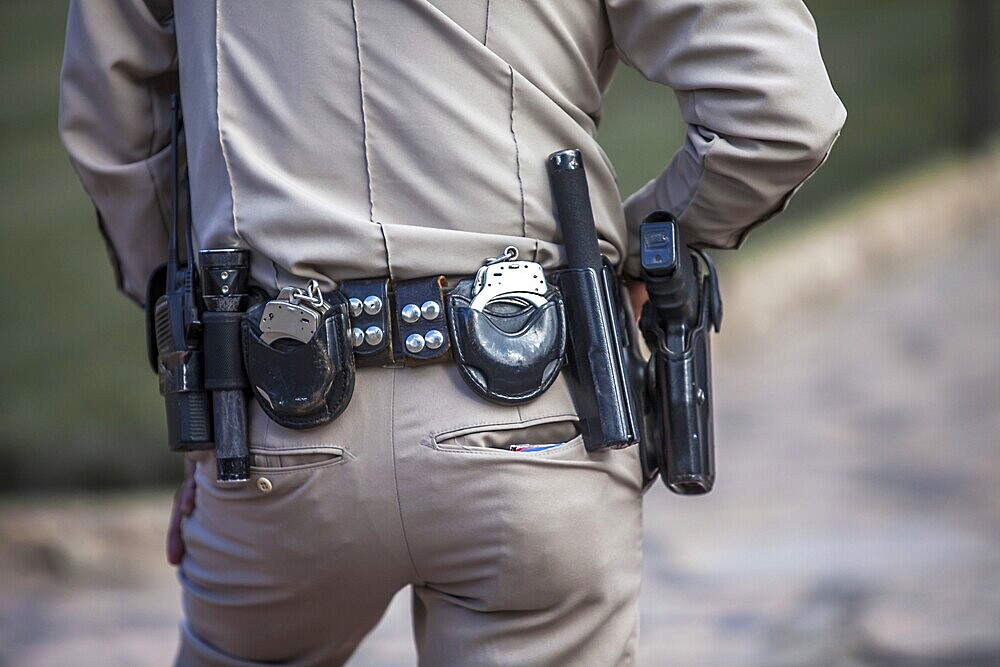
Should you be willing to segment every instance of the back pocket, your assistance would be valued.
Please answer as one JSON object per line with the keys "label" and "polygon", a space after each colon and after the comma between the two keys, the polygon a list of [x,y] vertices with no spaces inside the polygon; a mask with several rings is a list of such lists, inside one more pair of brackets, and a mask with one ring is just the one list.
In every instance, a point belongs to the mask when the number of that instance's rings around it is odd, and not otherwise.
{"label": "back pocket", "polygon": [[575,415],[560,415],[553,417],[541,418],[531,422],[519,422],[502,424],[476,425],[437,434],[432,438],[432,443],[435,448],[444,451],[464,451],[484,453],[497,453],[504,452],[514,455],[530,455],[553,451],[575,443],[580,437],[579,425]]}
{"label": "back pocket", "polygon": [[339,463],[344,461],[346,455],[344,449],[339,447],[319,445],[275,449],[261,448],[251,448],[251,472],[258,473],[275,473],[305,470]]}

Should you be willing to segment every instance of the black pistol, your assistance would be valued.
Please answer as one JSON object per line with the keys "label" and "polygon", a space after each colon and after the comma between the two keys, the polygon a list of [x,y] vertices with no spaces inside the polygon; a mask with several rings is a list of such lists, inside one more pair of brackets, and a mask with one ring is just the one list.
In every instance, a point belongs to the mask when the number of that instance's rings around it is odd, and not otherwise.
{"label": "black pistol", "polygon": [[640,225],[640,245],[642,272],[650,299],[642,311],[640,327],[652,355],[647,369],[645,414],[647,421],[644,460],[648,480],[658,470],[664,482],[673,492],[683,495],[701,495],[712,490],[715,476],[710,347],[710,328],[719,331],[722,317],[722,303],[715,268],[708,256],[698,250],[689,250],[673,217],[666,212],[654,212]]}
{"label": "black pistol", "polygon": [[640,435],[635,401],[629,376],[627,355],[628,341],[619,321],[620,305],[620,286],[613,268],[605,262],[600,254],[587,181],[580,150],[571,149],[556,152],[548,157],[548,168],[554,201],[566,250],[568,268],[560,272],[558,282],[564,296],[570,343],[570,361],[576,380],[574,396],[585,447],[592,452],[605,447],[622,447],[638,442]]}

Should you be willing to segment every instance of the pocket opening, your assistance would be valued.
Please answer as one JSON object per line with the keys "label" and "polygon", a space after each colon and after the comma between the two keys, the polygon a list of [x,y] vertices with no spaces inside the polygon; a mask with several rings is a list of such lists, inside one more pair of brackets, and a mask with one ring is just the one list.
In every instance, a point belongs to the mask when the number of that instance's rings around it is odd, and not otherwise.
{"label": "pocket opening", "polygon": [[256,473],[277,473],[310,469],[342,461],[345,457],[345,450],[339,447],[302,447],[277,449],[259,448],[251,448],[251,462],[250,471]]}
{"label": "pocket opening", "polygon": [[[436,448],[445,450],[500,451],[521,455],[553,451],[561,448],[577,440],[581,434],[578,420],[575,415],[559,415],[530,422],[519,422],[471,427],[435,435],[433,439]],[[519,447],[549,447],[535,451],[517,452],[512,448]]]}

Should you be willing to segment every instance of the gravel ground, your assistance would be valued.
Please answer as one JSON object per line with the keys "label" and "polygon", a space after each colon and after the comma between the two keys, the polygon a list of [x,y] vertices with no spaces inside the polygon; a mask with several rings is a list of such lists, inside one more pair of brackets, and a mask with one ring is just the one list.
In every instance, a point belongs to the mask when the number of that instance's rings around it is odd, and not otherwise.
{"label": "gravel ground", "polygon": [[[641,665],[856,666],[1000,666],[1000,351],[1000,237],[998,188],[992,188],[951,232],[885,261],[867,263],[863,281],[853,280],[844,293],[805,291],[809,298],[775,302],[750,314],[753,270],[737,270],[732,289],[745,303],[723,330],[715,368],[719,475],[715,491],[705,498],[677,498],[658,485],[646,497],[645,581],[642,596]],[[160,554],[170,496],[149,494],[65,499],[8,499],[0,507],[0,666],[135,666],[168,664],[175,645],[179,609],[177,584]],[[351,662],[352,667],[408,665],[413,663],[405,590]],[[783,253],[811,252],[805,239]],[[770,294],[766,280],[755,289]]]}

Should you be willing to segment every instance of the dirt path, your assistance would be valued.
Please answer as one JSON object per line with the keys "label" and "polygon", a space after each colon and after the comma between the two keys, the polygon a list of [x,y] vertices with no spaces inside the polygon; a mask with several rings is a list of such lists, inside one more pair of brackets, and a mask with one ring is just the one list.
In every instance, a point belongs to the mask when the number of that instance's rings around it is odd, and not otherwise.
{"label": "dirt path", "polygon": [[656,656],[673,656],[676,665],[998,665],[1000,654],[1000,446],[1000,225],[993,223],[948,248],[873,277],[864,290],[851,294],[833,309],[789,313],[775,329],[717,368],[719,478],[714,493],[703,499],[680,499],[658,492],[646,500],[646,586],[643,596],[643,665],[669,664]]}
{"label": "dirt path", "polygon": [[[641,665],[893,666],[1000,665],[1000,415],[1000,188],[995,188],[945,233],[932,232],[934,242],[865,266],[864,280],[848,282],[845,290],[806,290],[807,298],[771,299],[766,280],[785,280],[780,273],[739,269],[732,288],[751,304],[755,288],[763,300],[756,312],[736,311],[725,330],[716,367],[719,478],[714,493],[702,499],[676,498],[657,485],[646,497],[645,585],[642,595]],[[0,665],[43,667],[59,665],[141,666],[169,664],[179,615],[177,585],[163,560],[161,542],[170,497],[160,494],[62,501],[5,501],[0,506]],[[413,664],[405,591],[351,663],[357,667]]]}

